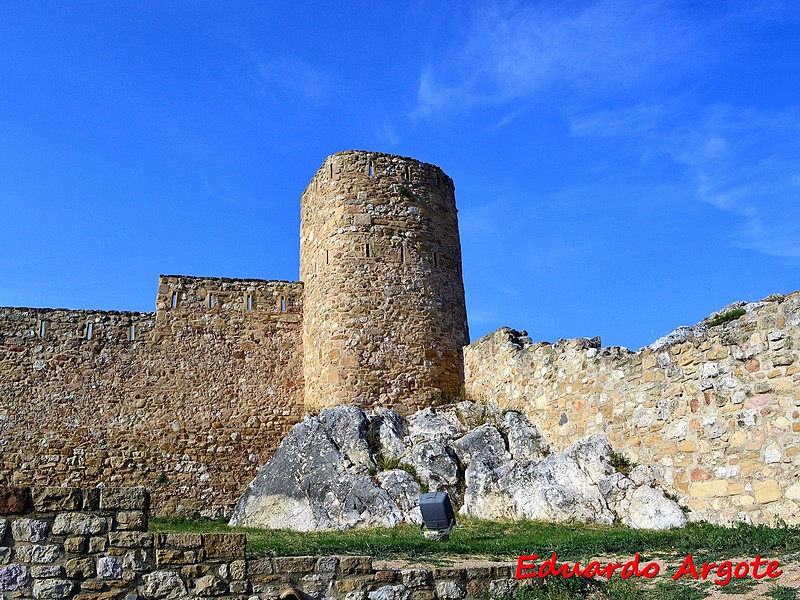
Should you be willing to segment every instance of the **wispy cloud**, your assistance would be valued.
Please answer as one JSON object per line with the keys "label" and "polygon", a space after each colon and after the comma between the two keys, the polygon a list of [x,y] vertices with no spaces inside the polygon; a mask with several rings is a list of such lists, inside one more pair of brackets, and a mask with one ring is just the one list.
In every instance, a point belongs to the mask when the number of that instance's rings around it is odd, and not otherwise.
{"label": "wispy cloud", "polygon": [[728,234],[731,245],[779,257],[800,259],[800,149],[796,141],[800,133],[800,111],[764,111],[737,108],[723,104],[692,110],[677,103],[667,107],[639,105],[625,109],[578,115],[572,119],[571,131],[574,136],[615,136],[636,147],[643,156],[666,156],[685,169],[693,188],[694,199],[735,216],[739,226]]}
{"label": "wispy cloud", "polygon": [[692,53],[698,41],[709,32],[710,25],[679,18],[666,2],[652,0],[634,3],[617,0],[601,0],[578,8],[572,3],[521,5],[506,3],[491,4],[475,13],[460,45],[435,64],[430,65],[421,73],[414,116],[424,118],[457,109],[534,98],[546,91],[564,94],[600,94],[645,84],[650,85],[664,77],[680,73],[686,75],[705,59],[701,53]]}
{"label": "wispy cloud", "polygon": [[259,71],[262,81],[266,87],[265,92],[285,94],[296,100],[314,106],[321,106],[329,102],[334,95],[335,83],[331,76],[302,61],[295,59],[285,59],[283,60],[273,60],[259,64]]}

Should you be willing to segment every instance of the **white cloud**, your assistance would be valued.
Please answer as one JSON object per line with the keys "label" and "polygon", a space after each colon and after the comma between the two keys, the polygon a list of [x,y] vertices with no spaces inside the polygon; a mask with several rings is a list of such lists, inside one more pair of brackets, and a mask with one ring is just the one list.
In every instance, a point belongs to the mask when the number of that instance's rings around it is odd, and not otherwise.
{"label": "white cloud", "polygon": [[737,217],[738,227],[728,234],[731,245],[779,257],[800,259],[800,149],[796,141],[800,132],[800,111],[764,111],[737,108],[723,104],[692,110],[676,103],[668,107],[638,105],[625,109],[577,115],[572,118],[571,132],[574,136],[617,137],[616,143],[628,143],[645,156],[667,156],[685,169],[691,183],[694,199]]}
{"label": "white cloud", "polygon": [[600,94],[652,83],[672,74],[686,74],[707,58],[692,50],[710,28],[708,24],[684,20],[663,1],[624,2],[619,0],[600,0],[577,8],[571,3],[521,5],[506,3],[491,4],[475,12],[464,36],[465,42],[425,69],[420,76],[415,117],[423,118],[458,109],[534,98],[544,92],[563,94]]}
{"label": "white cloud", "polygon": [[330,101],[334,94],[335,84],[332,78],[327,74],[297,59],[286,59],[282,60],[273,60],[259,64],[259,72],[268,94],[277,92],[288,95],[293,99],[314,106],[321,106]]}

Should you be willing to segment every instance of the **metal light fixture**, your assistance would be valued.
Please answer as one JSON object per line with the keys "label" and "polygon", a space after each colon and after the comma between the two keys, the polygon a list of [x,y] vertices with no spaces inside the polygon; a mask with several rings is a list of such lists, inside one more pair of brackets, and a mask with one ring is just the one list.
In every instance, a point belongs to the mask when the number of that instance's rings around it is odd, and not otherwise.
{"label": "metal light fixture", "polygon": [[439,535],[434,539],[448,539],[455,523],[454,513],[449,496],[446,492],[433,492],[420,495],[419,503],[423,522],[420,526],[420,531],[424,533],[424,528],[427,527],[431,532]]}

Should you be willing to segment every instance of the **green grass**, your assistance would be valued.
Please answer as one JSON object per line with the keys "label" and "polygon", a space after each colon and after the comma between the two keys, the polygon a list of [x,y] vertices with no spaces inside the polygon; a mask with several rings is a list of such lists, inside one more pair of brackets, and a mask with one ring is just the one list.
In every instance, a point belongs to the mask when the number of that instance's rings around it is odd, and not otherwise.
{"label": "green grass", "polygon": [[659,555],[667,555],[671,562],[682,562],[686,554],[692,553],[696,564],[708,560],[760,555],[765,557],[795,554],[800,546],[800,526],[774,528],[741,524],[731,529],[704,523],[691,523],[682,529],[655,531],[582,525],[559,525],[525,521],[501,522],[460,518],[448,542],[427,541],[420,534],[418,528],[408,525],[391,528],[359,529],[343,531],[300,533],[283,530],[265,530],[227,527],[222,521],[153,518],[150,522],[150,531],[167,532],[219,532],[234,531],[248,533],[248,552],[253,555],[287,556],[340,554],[369,555],[385,558],[426,559],[448,557],[482,556],[513,561],[520,555],[538,554],[546,558],[553,552],[557,552],[559,562],[582,561],[594,556],[641,554],[644,561]]}
{"label": "green grass", "polygon": [[734,320],[746,314],[746,309],[741,308],[731,310],[719,315],[713,319],[707,322],[707,327],[714,327]]}
{"label": "green grass", "polygon": [[775,600],[795,600],[797,591],[797,589],[795,588],[777,585],[768,591],[767,595]]}

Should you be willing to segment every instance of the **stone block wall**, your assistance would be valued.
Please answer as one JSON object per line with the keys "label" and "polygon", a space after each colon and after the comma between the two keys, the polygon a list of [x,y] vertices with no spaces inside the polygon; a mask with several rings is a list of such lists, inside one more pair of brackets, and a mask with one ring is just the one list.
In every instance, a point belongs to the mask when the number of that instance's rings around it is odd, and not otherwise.
{"label": "stone block wall", "polygon": [[667,489],[691,509],[690,518],[729,523],[739,520],[773,524],[777,516],[789,523],[800,522],[800,292],[749,305],[747,314],[736,320],[706,330],[699,328],[662,346],[647,347],[635,352],[619,347],[600,348],[599,340],[580,339],[535,344],[523,333],[504,328],[464,348],[466,388],[468,395],[527,413],[558,450],[589,433],[605,433],[615,450],[637,463],[660,467]]}
{"label": "stone block wall", "polygon": [[451,567],[395,569],[375,566],[370,556],[307,556],[251,558],[246,555],[246,535],[237,533],[171,534],[148,532],[148,493],[142,488],[106,488],[100,489],[0,487],[0,599],[17,599],[152,600],[188,598],[212,598],[238,600],[278,600],[288,593],[304,598],[346,600],[382,600],[401,597],[410,600],[459,600],[483,597],[501,598],[512,595],[517,585],[512,564],[483,565],[466,568]]}
{"label": "stone block wall", "polygon": [[210,516],[227,512],[285,434],[303,413],[302,340],[302,284],[295,282],[163,276],[159,279],[156,313],[136,313],[19,308],[0,308],[0,485],[145,486],[153,492],[153,509],[160,514],[200,512]]}
{"label": "stone block wall", "polygon": [[461,252],[453,182],[440,168],[408,158],[371,152],[349,151],[328,156],[301,197],[300,275],[305,285],[306,310],[304,324],[306,404],[312,410],[346,403],[368,409],[379,405],[404,414],[429,406],[436,397],[460,391],[463,379],[462,347],[469,342],[461,262]]}

